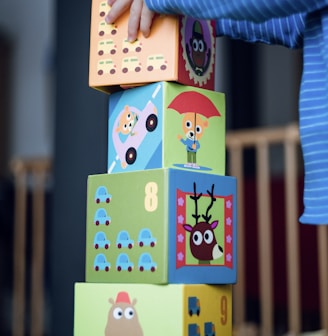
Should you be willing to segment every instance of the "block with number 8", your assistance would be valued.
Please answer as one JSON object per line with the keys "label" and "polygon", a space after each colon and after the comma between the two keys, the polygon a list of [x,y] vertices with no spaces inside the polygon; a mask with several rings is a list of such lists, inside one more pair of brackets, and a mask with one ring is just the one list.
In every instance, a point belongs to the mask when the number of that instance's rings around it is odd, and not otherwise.
{"label": "block with number 8", "polygon": [[230,284],[236,282],[236,179],[232,177],[173,169],[156,169],[126,173],[91,175],[88,179],[86,259],[86,282],[123,283],[149,283],[158,284],[179,283]]}

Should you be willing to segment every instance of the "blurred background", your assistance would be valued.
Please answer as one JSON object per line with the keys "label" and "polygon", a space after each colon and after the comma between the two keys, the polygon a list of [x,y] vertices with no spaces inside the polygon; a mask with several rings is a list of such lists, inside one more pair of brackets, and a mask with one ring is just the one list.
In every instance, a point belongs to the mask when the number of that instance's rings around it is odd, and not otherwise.
{"label": "blurred background", "polygon": [[[13,159],[50,159],[51,169],[46,185],[44,253],[45,277],[45,335],[61,336],[72,335],[74,310],[74,282],[84,281],[86,194],[87,175],[106,172],[107,152],[107,96],[88,87],[89,36],[91,0],[34,0],[30,1],[16,0],[0,0],[0,335],[12,335],[13,279],[13,239],[15,191],[13,173],[9,166]],[[227,94],[227,130],[265,126],[285,125],[298,119],[297,105],[299,83],[302,67],[301,52],[288,50],[281,47],[256,46],[220,37],[217,48],[217,90]],[[245,170],[249,176],[254,175],[254,166],[251,152],[245,161]],[[28,238],[26,247],[27,273],[30,269],[31,243]],[[273,159],[272,168],[279,174],[281,162]],[[27,229],[31,227],[31,214],[27,213]],[[29,202],[31,197],[29,189],[27,195]],[[29,302],[29,289],[25,299]]]}

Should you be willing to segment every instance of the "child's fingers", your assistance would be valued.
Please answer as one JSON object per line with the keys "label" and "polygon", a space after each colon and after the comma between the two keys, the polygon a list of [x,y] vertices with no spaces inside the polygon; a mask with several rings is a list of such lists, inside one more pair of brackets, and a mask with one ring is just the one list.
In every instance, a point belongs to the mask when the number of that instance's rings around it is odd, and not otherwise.
{"label": "child's fingers", "polygon": [[130,16],[128,24],[128,40],[132,42],[132,41],[136,40],[138,31],[139,29],[141,15],[143,4],[143,0],[134,0],[131,5],[130,12]]}
{"label": "child's fingers", "polygon": [[130,7],[132,0],[123,0],[119,1],[113,0],[108,0],[108,4],[112,7],[105,18],[105,21],[110,24],[114,23],[126,10]]}
{"label": "child's fingers", "polygon": [[144,4],[142,8],[140,23],[140,30],[145,37],[147,37],[150,35],[150,31],[152,23],[155,13],[148,9],[148,7]]}
{"label": "child's fingers", "polygon": [[145,6],[144,0],[107,0],[108,5],[112,7],[106,16],[105,21],[109,24],[114,23],[124,12],[130,8],[130,13],[128,27],[128,40],[132,42],[136,40],[139,29],[145,37],[149,36],[153,18],[154,16],[154,12],[150,11],[146,5]]}

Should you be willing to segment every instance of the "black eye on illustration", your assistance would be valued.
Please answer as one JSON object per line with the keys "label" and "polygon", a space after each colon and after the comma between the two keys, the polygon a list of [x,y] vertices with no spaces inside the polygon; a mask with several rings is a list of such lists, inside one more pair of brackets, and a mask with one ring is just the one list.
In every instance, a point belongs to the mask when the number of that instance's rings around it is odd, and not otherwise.
{"label": "black eye on illustration", "polygon": [[194,51],[198,51],[199,47],[199,45],[198,40],[194,39],[192,41],[192,47]]}
{"label": "black eye on illustration", "polygon": [[201,233],[202,232],[197,231],[193,233],[192,239],[195,245],[199,246],[199,244],[200,246],[203,240],[203,237]]}
{"label": "black eye on illustration", "polygon": [[199,52],[204,52],[205,48],[204,41],[200,40],[198,43],[198,46]]}
{"label": "black eye on illustration", "polygon": [[210,244],[212,243],[214,236],[212,231],[210,230],[206,230],[204,233],[204,239],[205,243]]}
{"label": "black eye on illustration", "polygon": [[125,318],[127,319],[131,319],[133,318],[135,313],[134,314],[134,309],[131,307],[129,307],[125,309],[124,314]]}
{"label": "black eye on illustration", "polygon": [[121,319],[123,315],[123,310],[120,308],[118,307],[114,309],[113,312],[113,317],[116,319]]}
{"label": "black eye on illustration", "polygon": [[192,126],[192,122],[188,120],[185,122],[185,124],[186,128],[190,129]]}

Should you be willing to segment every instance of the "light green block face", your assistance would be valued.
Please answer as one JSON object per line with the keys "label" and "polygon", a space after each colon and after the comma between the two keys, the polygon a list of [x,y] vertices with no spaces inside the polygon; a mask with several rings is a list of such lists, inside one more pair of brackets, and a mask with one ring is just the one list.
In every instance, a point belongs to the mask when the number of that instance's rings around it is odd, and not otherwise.
{"label": "light green block face", "polygon": [[232,330],[232,287],[228,285],[217,286],[201,285],[157,285],[135,284],[96,284],[76,283],[75,288],[74,336],[113,336],[145,336],[149,335],[164,336],[191,336],[210,335],[231,336]]}
{"label": "light green block face", "polygon": [[[128,336],[159,335],[181,336],[183,328],[182,323],[183,291],[181,286],[165,286],[122,284],[86,284],[80,283],[75,285],[74,332],[74,336],[113,336]],[[129,312],[133,311],[133,317],[127,318]],[[121,311],[123,313],[122,318],[118,318]]]}
{"label": "light green block face", "polygon": [[167,238],[167,206],[165,193],[167,189],[164,183],[164,170],[153,170],[148,173],[138,174],[108,174],[90,176],[88,180],[88,190],[86,258],[86,282],[165,283],[167,280],[167,267],[163,266],[167,264],[168,253]]}
{"label": "light green block face", "polygon": [[206,90],[188,87],[172,83],[165,83],[165,94],[163,103],[165,112],[164,119],[163,146],[164,144],[164,167],[170,167],[225,175],[225,131],[226,127],[225,114],[225,95],[222,93]]}

